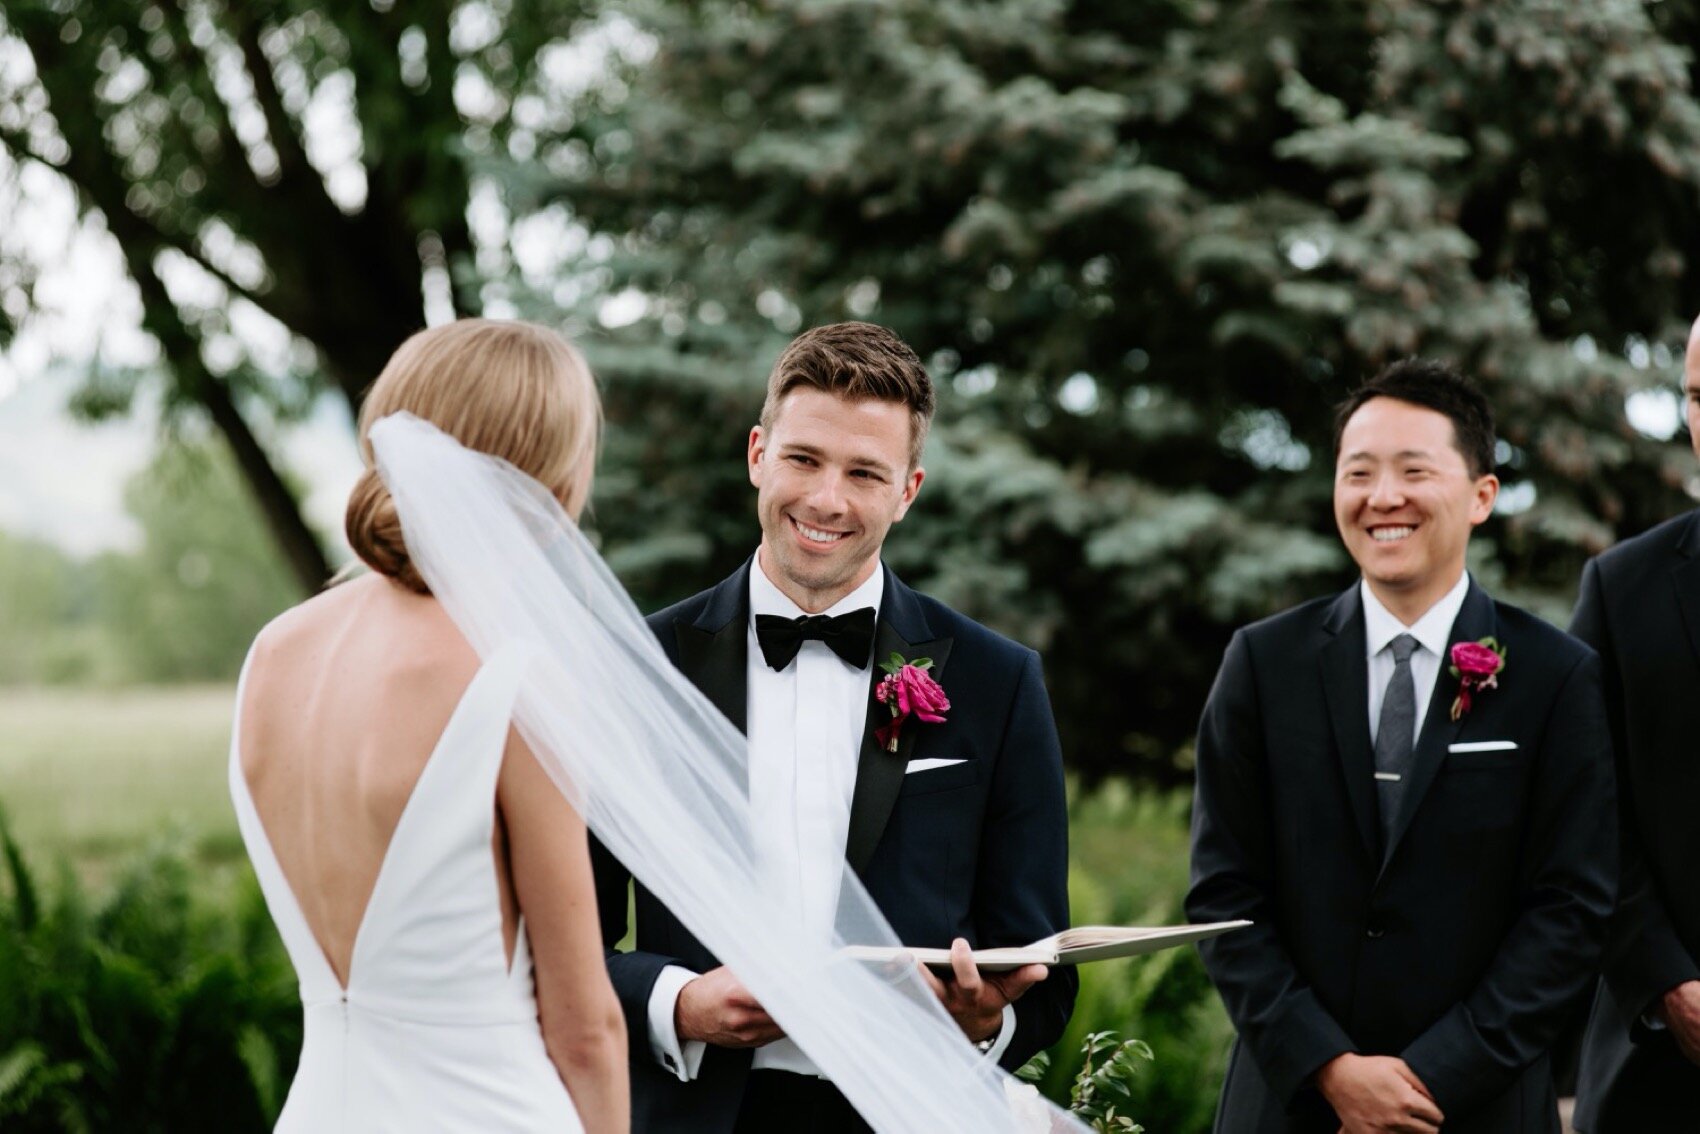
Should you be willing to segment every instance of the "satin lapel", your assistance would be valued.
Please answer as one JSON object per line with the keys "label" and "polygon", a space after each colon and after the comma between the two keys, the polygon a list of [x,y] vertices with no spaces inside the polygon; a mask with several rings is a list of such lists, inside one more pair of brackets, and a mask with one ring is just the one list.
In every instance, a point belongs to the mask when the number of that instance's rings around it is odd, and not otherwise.
{"label": "satin lapel", "polygon": [[1331,637],[1320,651],[1321,677],[1347,794],[1362,843],[1372,857],[1378,841],[1379,820],[1374,781],[1374,758],[1368,723],[1368,684],[1365,622],[1357,586],[1341,594],[1330,607],[1324,625]]}
{"label": "satin lapel", "polygon": [[875,733],[891,719],[889,708],[874,699],[874,689],[885,674],[878,665],[896,652],[907,659],[932,658],[929,672],[936,680],[942,677],[953,643],[953,638],[932,638],[911,591],[887,571],[868,691],[868,705],[846,840],[846,857],[853,870],[860,876],[884,832],[901,788],[906,767],[919,735],[928,726],[912,719],[900,731],[897,753],[887,752],[879,744]]}
{"label": "satin lapel", "polygon": [[1690,522],[1688,531],[1680,546],[1680,551],[1686,558],[1672,569],[1672,579],[1688,632],[1691,646],[1700,660],[1700,512]]}
{"label": "satin lapel", "polygon": [[[717,587],[703,613],[692,623],[676,622],[675,635],[679,660],[678,668],[741,733],[747,730],[748,564]],[[739,764],[747,794],[747,762]]]}
{"label": "satin lapel", "polygon": [[1450,674],[1450,647],[1460,642],[1474,642],[1497,634],[1497,623],[1492,599],[1472,580],[1448,639],[1447,655],[1443,657],[1415,749],[1409,780],[1401,794],[1400,807],[1381,866],[1385,870],[1445,760],[1450,744],[1455,741],[1464,721],[1451,719],[1451,706],[1458,692],[1458,679]]}

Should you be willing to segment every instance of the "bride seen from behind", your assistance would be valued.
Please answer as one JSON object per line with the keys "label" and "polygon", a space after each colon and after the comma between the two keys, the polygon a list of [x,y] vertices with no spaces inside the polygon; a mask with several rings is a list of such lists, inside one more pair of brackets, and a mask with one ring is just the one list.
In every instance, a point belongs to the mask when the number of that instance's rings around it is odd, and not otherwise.
{"label": "bride seen from behind", "polygon": [[261,631],[244,668],[232,751],[231,786],[248,849],[301,983],[306,1025],[300,1064],[279,1131],[471,1129],[490,1131],[626,1131],[629,1122],[624,1024],[604,963],[584,824],[507,721],[526,659],[506,652],[480,661],[409,560],[394,502],[373,468],[370,427],[386,415],[403,411],[429,422],[468,448],[499,457],[544,485],[575,518],[589,495],[601,415],[593,380],[579,352],[552,331],[523,323],[465,320],[417,333],[399,348],[371,390],[361,413],[360,444],[367,467],[351,495],[346,521],[350,543],[372,572],[306,600]]}

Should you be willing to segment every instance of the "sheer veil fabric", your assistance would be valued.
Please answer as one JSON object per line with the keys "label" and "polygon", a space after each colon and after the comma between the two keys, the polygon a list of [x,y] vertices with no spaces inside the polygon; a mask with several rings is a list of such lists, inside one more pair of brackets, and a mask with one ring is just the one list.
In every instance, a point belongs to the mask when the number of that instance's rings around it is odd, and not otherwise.
{"label": "sheer veil fabric", "polygon": [[520,688],[513,721],[546,769],[604,844],[732,970],[876,1130],[884,1132],[1083,1132],[1087,1128],[1006,1076],[970,1045],[911,965],[881,966],[845,957],[842,946],[900,944],[848,865],[842,877],[834,927],[805,926],[769,884],[745,798],[745,739],[669,662],[626,593],[559,504],[538,483],[499,459],[470,451],[419,418],[397,413],[378,422],[369,432],[379,471],[395,500],[410,555],[435,595],[482,658],[516,643],[532,647],[534,657]]}

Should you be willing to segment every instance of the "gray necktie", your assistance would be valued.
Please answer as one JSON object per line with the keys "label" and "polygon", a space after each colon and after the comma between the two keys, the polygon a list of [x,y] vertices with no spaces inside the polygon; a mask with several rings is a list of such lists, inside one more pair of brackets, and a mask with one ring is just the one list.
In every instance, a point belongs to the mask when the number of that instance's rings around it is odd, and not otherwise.
{"label": "gray necktie", "polygon": [[1400,634],[1387,645],[1395,660],[1395,668],[1386,688],[1381,708],[1374,750],[1376,780],[1380,805],[1380,816],[1384,847],[1391,842],[1393,825],[1412,761],[1416,713],[1416,701],[1410,659],[1419,642],[1410,634]]}

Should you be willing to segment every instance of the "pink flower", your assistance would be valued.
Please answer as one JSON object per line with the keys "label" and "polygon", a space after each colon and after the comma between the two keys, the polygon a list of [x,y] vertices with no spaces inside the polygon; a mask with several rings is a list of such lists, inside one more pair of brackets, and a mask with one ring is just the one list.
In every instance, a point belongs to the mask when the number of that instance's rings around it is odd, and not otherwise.
{"label": "pink flower", "polygon": [[1497,676],[1505,667],[1505,651],[1494,638],[1489,637],[1476,642],[1457,642],[1450,649],[1450,674],[1459,680],[1459,689],[1451,708],[1451,720],[1456,721],[1471,710],[1473,692],[1497,689]]}
{"label": "pink flower", "polygon": [[890,708],[894,719],[876,731],[876,740],[888,751],[895,752],[903,723],[912,716],[926,723],[941,723],[951,706],[943,689],[926,671],[931,662],[925,659],[921,665],[911,664],[894,655],[891,664],[886,664],[887,675],[875,687],[875,698]]}
{"label": "pink flower", "polygon": [[942,688],[926,671],[906,663],[897,674],[885,679],[894,686],[899,716],[914,715],[924,722],[939,723],[944,720],[943,713],[950,708],[950,703]]}
{"label": "pink flower", "polygon": [[1460,642],[1453,645],[1450,652],[1451,661],[1461,674],[1473,677],[1489,677],[1498,673],[1504,664],[1503,655],[1482,643]]}

